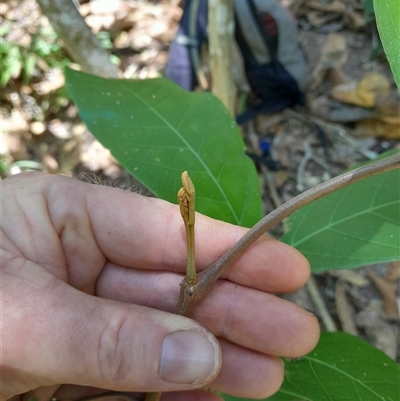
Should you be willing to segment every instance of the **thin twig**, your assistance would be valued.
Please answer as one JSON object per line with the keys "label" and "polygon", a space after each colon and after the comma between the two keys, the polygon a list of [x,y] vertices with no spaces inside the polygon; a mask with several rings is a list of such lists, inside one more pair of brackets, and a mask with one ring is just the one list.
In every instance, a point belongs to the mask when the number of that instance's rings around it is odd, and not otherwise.
{"label": "thin twig", "polygon": [[275,208],[276,208],[282,205],[282,202],[277,190],[272,176],[269,170],[266,166],[262,165],[261,166],[261,170],[265,178],[265,182],[268,189],[268,194],[272,200],[274,204]]}
{"label": "thin twig", "polygon": [[305,169],[309,161],[313,160],[327,171],[330,178],[329,170],[329,166],[321,159],[315,155],[310,145],[306,141],[303,146],[304,151],[304,155],[299,165],[297,172],[297,187],[296,187],[298,191],[304,191],[305,187],[303,182],[303,178],[305,173]]}
{"label": "thin twig", "polygon": [[299,112],[292,109],[286,109],[285,112],[286,116],[294,118],[306,124],[312,128],[316,130],[316,125],[322,127],[327,133],[331,135],[332,139],[351,147],[355,151],[361,154],[369,159],[374,159],[377,155],[376,153],[358,145],[354,140],[349,134],[347,129],[344,129],[341,125],[330,122],[327,122],[306,112],[307,111]]}
{"label": "thin twig", "polygon": [[[176,310],[177,314],[187,316],[194,304],[205,295],[209,292],[219,277],[231,263],[239,257],[260,237],[272,227],[297,210],[306,205],[322,197],[356,182],[369,177],[398,168],[400,167],[400,151],[394,155],[343,174],[328,181],[320,184],[297,196],[276,209],[260,221],[251,229],[231,248],[216,262],[198,275],[198,282],[194,285],[183,280]],[[159,400],[161,393],[148,393],[146,400],[149,401]],[[324,322],[328,330],[336,330],[336,325],[327,324],[328,320],[324,318]],[[80,400],[83,401],[95,400],[97,397],[87,397]]]}
{"label": "thin twig", "polygon": [[194,304],[206,294],[210,291],[216,281],[229,265],[240,256],[260,237],[272,227],[302,207],[322,197],[342,188],[366,178],[395,169],[400,167],[400,151],[394,155],[345,173],[308,190],[282,205],[266,216],[251,229],[231,248],[216,262],[198,275],[198,281],[194,287],[183,281],[181,287],[176,313],[183,315],[187,315]]}
{"label": "thin twig", "polygon": [[328,332],[332,332],[337,331],[337,327],[331,316],[323,299],[313,276],[311,276],[307,282],[306,286],[312,300],[318,312],[318,315],[321,319],[325,327]]}

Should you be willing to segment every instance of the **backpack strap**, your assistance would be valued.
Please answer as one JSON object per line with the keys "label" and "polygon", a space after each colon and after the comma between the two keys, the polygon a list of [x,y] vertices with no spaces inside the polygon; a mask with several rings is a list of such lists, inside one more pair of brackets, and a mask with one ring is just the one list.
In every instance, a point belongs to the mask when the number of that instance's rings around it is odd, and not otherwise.
{"label": "backpack strap", "polygon": [[238,17],[236,12],[234,13],[235,23],[235,38],[238,45],[243,56],[243,58],[245,65],[249,65],[247,64],[253,65],[258,64],[258,63],[243,33]]}
{"label": "backpack strap", "polygon": [[258,11],[255,5],[254,0],[248,0],[249,8],[253,16],[254,21],[259,31],[261,37],[269,51],[271,59],[277,59],[279,42],[278,39],[278,29],[277,24],[275,20],[270,14],[266,13],[262,13]]}

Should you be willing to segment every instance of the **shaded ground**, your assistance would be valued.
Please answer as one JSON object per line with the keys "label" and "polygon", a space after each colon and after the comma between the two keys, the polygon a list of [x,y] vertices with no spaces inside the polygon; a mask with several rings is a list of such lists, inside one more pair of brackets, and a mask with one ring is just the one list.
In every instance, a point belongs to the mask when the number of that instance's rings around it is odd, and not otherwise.
{"label": "shaded ground", "polygon": [[[357,1],[348,0],[331,2],[292,0],[285,3],[297,18],[300,31],[300,41],[309,63],[309,77],[306,108],[288,111],[272,116],[263,116],[242,128],[248,151],[262,157],[259,141],[265,140],[271,143],[271,158],[280,165],[276,172],[261,163],[258,167],[263,184],[263,195],[267,212],[301,192],[338,174],[348,167],[399,145],[400,127],[398,95],[385,58],[373,56],[379,53],[379,41],[373,22],[366,23],[362,9]],[[2,177],[32,169],[69,175],[85,180],[98,179],[115,184],[131,187],[135,181],[92,136],[81,122],[76,109],[69,101],[63,88],[62,66],[68,63],[68,58],[34,0],[6,1],[0,5],[2,24],[3,80],[5,70],[10,70],[11,79],[1,91],[1,141],[0,146]],[[80,10],[86,21],[119,61],[125,78],[147,78],[161,75],[167,59],[167,52],[181,14],[180,0],[150,1],[141,0],[121,1],[102,1],[81,2]],[[395,359],[399,357],[399,293],[400,265],[394,262],[350,271],[341,271],[317,275],[315,279],[323,302],[339,328],[362,336]],[[308,288],[289,297],[320,316],[320,311],[310,298]],[[283,232],[279,227],[271,233],[278,236]],[[315,128],[315,122],[322,129],[319,133]]]}

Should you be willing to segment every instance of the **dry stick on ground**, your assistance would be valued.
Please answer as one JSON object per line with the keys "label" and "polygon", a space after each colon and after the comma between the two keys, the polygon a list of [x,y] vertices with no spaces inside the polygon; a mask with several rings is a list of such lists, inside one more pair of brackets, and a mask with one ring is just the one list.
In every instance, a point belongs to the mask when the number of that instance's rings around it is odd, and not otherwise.
{"label": "dry stick on ground", "polygon": [[233,81],[232,68],[232,45],[234,30],[234,17],[232,0],[209,0],[208,20],[209,42],[209,50],[212,84],[212,93],[221,100],[233,117],[235,114],[235,86]]}
{"label": "dry stick on ground", "polygon": [[337,331],[337,327],[332,317],[331,316],[319,290],[316,282],[314,276],[311,275],[309,279],[306,284],[306,287],[312,300],[312,301],[316,308],[325,328],[329,332],[333,332]]}
{"label": "dry stick on ground", "polygon": [[37,0],[43,12],[49,20],[57,34],[64,43],[65,48],[70,56],[75,62],[79,63],[83,71],[106,78],[114,78],[118,77],[118,69],[115,65],[111,63],[108,52],[102,47],[100,42],[87,25],[72,0]]}

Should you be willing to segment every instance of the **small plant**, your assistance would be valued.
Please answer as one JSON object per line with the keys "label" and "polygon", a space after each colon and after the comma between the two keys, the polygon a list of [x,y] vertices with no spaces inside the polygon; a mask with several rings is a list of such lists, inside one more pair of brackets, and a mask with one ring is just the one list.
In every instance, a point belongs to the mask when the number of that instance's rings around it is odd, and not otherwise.
{"label": "small plant", "polygon": [[2,67],[0,71],[0,86],[5,87],[11,79],[15,79],[21,76],[26,85],[35,75],[37,66],[41,63],[42,67],[46,66],[50,68],[63,68],[71,61],[63,49],[54,30],[49,26],[42,26],[38,27],[36,32],[29,38],[29,42],[23,44],[12,38],[16,33],[11,34],[11,25],[9,21],[0,27],[0,58],[2,61]]}
{"label": "small plant", "polygon": [[[238,127],[220,101],[209,93],[189,93],[166,79],[134,81],[101,78],[66,69],[67,88],[88,128],[104,146],[108,147],[119,162],[158,197],[175,202],[182,171],[189,171],[197,192],[196,210],[215,218],[253,228],[218,261],[199,275],[195,283],[187,281],[181,288],[178,313],[186,315],[193,304],[203,296],[225,268],[261,235],[284,218],[295,212],[289,220],[289,230],[282,239],[303,252],[307,257],[314,272],[343,268],[352,268],[381,261],[400,259],[400,232],[400,198],[397,189],[400,181],[400,153],[347,173],[311,189],[288,202],[262,219],[261,200],[256,170],[243,151],[244,146]],[[279,392],[270,399],[276,401],[293,401],[301,398],[314,401],[321,401],[328,393],[331,400],[342,400],[343,392],[337,393],[338,382],[348,389],[347,401],[395,399],[398,389],[396,383],[400,370],[395,362],[363,340],[345,333],[323,333],[316,349],[299,361],[285,361],[287,379]],[[228,401],[240,399],[226,395],[222,396]],[[150,400],[158,400],[157,395],[151,395]]]}
{"label": "small plant", "polygon": [[[198,276],[189,273],[181,288],[177,312],[185,315],[194,303],[204,295],[226,267],[260,236],[275,224],[290,215],[288,232],[281,239],[306,254],[313,272],[331,269],[352,268],[379,262],[400,259],[400,187],[400,152],[344,174],[303,193],[275,210],[261,220],[261,201],[255,168],[243,152],[244,145],[237,126],[220,102],[209,93],[187,93],[171,82],[161,79],[143,81],[107,80],[67,69],[66,73],[68,90],[79,109],[81,116],[91,131],[102,144],[110,149],[118,161],[157,196],[175,203],[181,171],[189,170],[200,196],[196,204],[197,210],[212,217],[253,228],[220,259]],[[345,333],[322,333],[320,341],[313,351],[299,360],[285,360],[285,380],[280,390],[268,401],[327,400],[370,401],[398,400],[400,365],[363,340]],[[398,86],[400,86],[400,37],[397,30],[400,19],[397,2],[375,1],[376,18],[383,45]],[[185,175],[183,181],[185,190],[180,195],[181,202],[195,193],[191,183]],[[221,394],[226,401],[249,401],[244,399]],[[147,400],[159,400],[159,394],[149,394]],[[187,227],[188,237],[191,229]]]}

